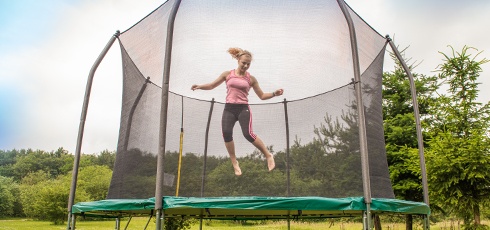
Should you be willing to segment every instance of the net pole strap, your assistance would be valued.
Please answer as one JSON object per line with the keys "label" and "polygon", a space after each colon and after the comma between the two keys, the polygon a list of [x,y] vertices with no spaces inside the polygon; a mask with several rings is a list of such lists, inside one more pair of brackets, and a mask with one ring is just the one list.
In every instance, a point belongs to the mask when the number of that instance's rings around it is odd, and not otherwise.
{"label": "net pole strap", "polygon": [[72,227],[72,223],[72,207],[74,203],[77,181],[79,166],[81,151],[82,141],[84,132],[85,122],[87,114],[90,95],[94,76],[97,69],[100,64],[114,42],[120,35],[120,31],[115,31],[117,32],[113,35],[97,58],[90,71],[87,82],[83,104],[79,126],[76,149],[75,151],[73,171],[69,197],[67,209],[68,209],[68,213],[67,230],[74,229],[74,223]]}
{"label": "net pole strap", "polygon": [[184,103],[183,96],[181,96],[181,131],[180,135],[179,152],[178,171],[177,181],[176,190],[176,197],[180,196],[179,195],[180,184],[181,170],[182,162],[183,146],[184,130],[183,126],[184,114]]}
{"label": "net pole strap", "polygon": [[176,189],[176,197],[180,196],[179,195],[180,183],[181,172],[182,160],[183,142],[184,132],[182,127],[181,129],[180,138],[179,153],[178,170],[177,182]]}
{"label": "net pole strap", "polygon": [[416,89],[413,76],[408,66],[392,40],[387,34],[386,38],[390,45],[395,55],[400,62],[408,77],[410,84],[412,99],[414,110],[414,114],[416,125],[416,129],[418,145],[419,157],[420,164],[422,177],[423,190],[424,202],[429,206],[428,186],[428,182],[427,177],[425,160],[424,153],[424,149],[422,131],[419,110]]}

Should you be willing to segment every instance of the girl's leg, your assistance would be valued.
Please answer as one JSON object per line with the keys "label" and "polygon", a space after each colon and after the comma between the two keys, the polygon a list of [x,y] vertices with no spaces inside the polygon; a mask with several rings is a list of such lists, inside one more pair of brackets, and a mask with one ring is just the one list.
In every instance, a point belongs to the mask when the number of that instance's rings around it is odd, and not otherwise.
{"label": "girl's leg", "polygon": [[235,149],[234,142],[232,141],[228,142],[225,142],[225,145],[229,155],[234,169],[235,175],[240,176],[242,173],[240,168],[239,165],[238,161],[236,159]]}
{"label": "girl's leg", "polygon": [[266,157],[269,171],[273,170],[275,167],[275,162],[272,154],[270,153],[265,145],[262,140],[258,137],[256,137],[255,141],[251,143],[255,146],[255,147],[259,149],[264,155]]}
{"label": "girl's leg", "polygon": [[247,106],[243,108],[238,117],[238,120],[240,124],[244,137],[263,153],[267,160],[268,167],[269,171],[273,170],[275,168],[275,164],[273,156],[268,150],[267,148],[261,139],[253,132],[252,125],[252,116],[251,111],[249,106]]}
{"label": "girl's leg", "polygon": [[223,137],[225,142],[225,146],[230,157],[234,170],[235,175],[240,176],[242,173],[237,160],[236,159],[235,148],[233,140],[233,128],[238,118],[237,117],[235,109],[230,105],[226,104],[223,112],[222,119],[222,129]]}

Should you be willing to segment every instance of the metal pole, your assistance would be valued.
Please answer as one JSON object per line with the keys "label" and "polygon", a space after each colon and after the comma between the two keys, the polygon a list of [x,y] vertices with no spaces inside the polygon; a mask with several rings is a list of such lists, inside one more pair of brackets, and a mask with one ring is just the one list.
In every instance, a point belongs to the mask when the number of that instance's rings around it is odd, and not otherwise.
{"label": "metal pole", "polygon": [[203,164],[202,175],[201,192],[200,194],[202,198],[204,196],[205,178],[206,174],[207,158],[208,142],[210,125],[213,111],[215,101],[214,97],[211,102],[211,104],[209,112],[207,124],[205,136],[205,144],[204,155]]}
{"label": "metal pole", "polygon": [[167,123],[168,100],[169,90],[169,86],[170,72],[173,38],[174,24],[176,15],[181,2],[181,0],[176,0],[169,16],[167,31],[164,65],[161,106],[160,120],[159,143],[157,159],[157,167],[155,199],[156,221],[156,230],[162,230],[162,220],[161,220],[163,204],[163,186],[164,172],[163,167],[165,151],[165,147]]}
{"label": "metal pole", "polygon": [[73,229],[75,229],[76,223],[76,216],[73,216],[72,219],[72,225],[71,225]]}
{"label": "metal pole", "polygon": [[74,163],[72,175],[72,180],[69,197],[67,209],[68,209],[68,213],[67,230],[69,230],[75,226],[70,226],[72,222],[71,219],[75,217],[72,216],[72,207],[74,203],[77,181],[78,173],[82,142],[84,131],[85,122],[87,114],[93,79],[96,71],[99,65],[105,56],[116,39],[120,36],[120,31],[116,31],[116,32],[111,38],[97,58],[90,71],[89,74],[86,87],[84,99],[79,126],[79,130],[77,140],[77,142],[74,159]]}
{"label": "metal pole", "polygon": [[123,150],[126,151],[127,151],[131,129],[133,116],[137,106],[147,86],[147,85],[150,81],[150,77],[147,77],[146,81],[145,82],[142,86],[133,104],[128,117],[128,121],[126,133],[124,141],[124,145]]}
{"label": "metal pole", "polygon": [[[413,76],[410,69],[406,63],[390,37],[386,34],[386,39],[387,39],[395,55],[400,62],[408,77],[410,84],[411,91],[412,97],[412,101],[414,109],[414,114],[416,126],[416,131],[418,144],[419,158],[420,165],[421,169],[422,180],[423,190],[423,196],[424,202],[429,206],[428,186],[428,182],[426,168],[424,152],[424,148],[422,132],[420,117],[418,104],[417,97],[416,89]],[[424,229],[429,229],[429,225],[430,226],[427,214],[424,218]]]}
{"label": "metal pole", "polygon": [[132,219],[132,217],[130,214],[127,224],[125,226],[124,230],[128,230],[127,229]]}
{"label": "metal pole", "polygon": [[116,218],[115,229],[116,230],[120,230],[120,224],[121,220],[119,216]]}
{"label": "metal pole", "polygon": [[357,42],[357,38],[354,25],[351,17],[345,4],[344,0],[337,0],[338,3],[346,19],[349,28],[351,44],[351,48],[353,61],[354,77],[357,87],[355,87],[356,91],[357,107],[359,127],[359,132],[360,148],[362,167],[363,186],[364,198],[366,204],[367,220],[367,225],[370,230],[371,227],[371,216],[370,212],[371,194],[370,182],[368,150],[367,145],[367,139],[365,119],[364,108],[362,97],[362,92],[361,75],[360,71],[358,51]]}
{"label": "metal pole", "polygon": [[144,230],[146,230],[149,224],[149,222],[150,222],[153,215],[153,210],[152,210],[149,218],[145,226]]}
{"label": "metal pole", "polygon": [[416,125],[416,129],[418,145],[420,163],[422,178],[423,190],[423,194],[424,202],[429,206],[428,187],[427,176],[425,164],[424,149],[422,132],[421,125],[417,96],[416,89],[413,76],[409,68],[398,50],[389,36],[387,35],[386,37],[395,55],[400,62],[402,66],[407,74],[410,84],[413,105],[414,109],[414,113]]}
{"label": "metal pole", "polygon": [[[290,193],[290,143],[289,123],[288,118],[287,101],[288,100],[284,99],[284,109],[285,115],[286,135],[286,146],[287,144],[286,153],[286,163],[287,183],[287,194],[288,198],[291,194]],[[288,224],[289,222],[289,217],[288,219]]]}

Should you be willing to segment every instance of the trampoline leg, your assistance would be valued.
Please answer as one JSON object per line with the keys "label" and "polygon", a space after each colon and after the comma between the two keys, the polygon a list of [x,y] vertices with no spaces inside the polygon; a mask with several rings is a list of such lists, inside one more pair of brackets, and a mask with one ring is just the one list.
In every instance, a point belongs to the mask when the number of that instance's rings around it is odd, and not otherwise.
{"label": "trampoline leg", "polygon": [[366,211],[363,211],[363,229],[366,230],[372,230],[372,218],[369,206]]}
{"label": "trampoline leg", "polygon": [[425,230],[429,230],[430,228],[430,224],[429,215],[424,215],[423,220],[423,229]]}
{"label": "trampoline leg", "polygon": [[75,225],[76,223],[76,215],[73,215],[72,213],[71,221],[71,225],[72,229],[76,229]]}
{"label": "trampoline leg", "polygon": [[119,215],[116,219],[115,226],[115,230],[120,230],[120,219]]}
{"label": "trampoline leg", "polygon": [[150,221],[151,221],[152,215],[150,215],[150,217],[147,222],[145,226],[144,230],[146,230],[148,226]]}
{"label": "trampoline leg", "polygon": [[71,226],[72,228],[71,223],[71,216],[72,218],[71,213],[68,213],[67,226],[66,230],[71,230]]}
{"label": "trampoline leg", "polygon": [[161,230],[162,228],[162,220],[161,209],[157,209],[156,214],[156,230]]}
{"label": "trampoline leg", "polygon": [[75,215],[70,212],[68,215],[67,226],[66,230],[71,230],[75,229],[75,225],[76,215]]}
{"label": "trampoline leg", "polygon": [[127,229],[132,219],[132,216],[130,216],[126,225],[124,229],[124,230],[128,230]]}

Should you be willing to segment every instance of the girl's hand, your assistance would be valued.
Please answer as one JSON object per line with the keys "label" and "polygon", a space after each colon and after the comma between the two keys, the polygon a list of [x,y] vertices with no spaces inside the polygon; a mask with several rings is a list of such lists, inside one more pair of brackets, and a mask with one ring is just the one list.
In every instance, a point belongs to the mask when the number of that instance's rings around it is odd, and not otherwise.
{"label": "girl's hand", "polygon": [[193,91],[197,89],[199,89],[199,85],[194,84],[193,86],[192,84],[191,90],[193,90]]}
{"label": "girl's hand", "polygon": [[279,89],[274,91],[274,96],[279,96],[283,94],[284,90],[283,89]]}

